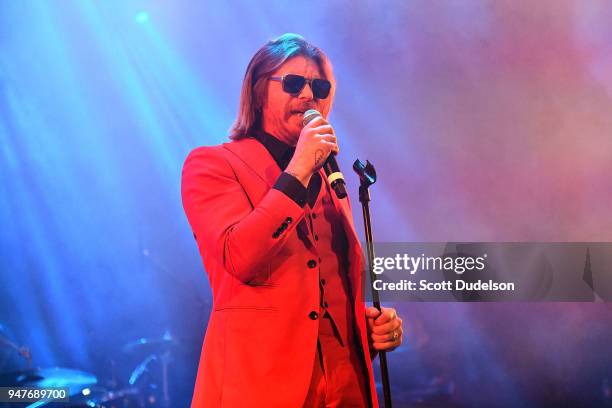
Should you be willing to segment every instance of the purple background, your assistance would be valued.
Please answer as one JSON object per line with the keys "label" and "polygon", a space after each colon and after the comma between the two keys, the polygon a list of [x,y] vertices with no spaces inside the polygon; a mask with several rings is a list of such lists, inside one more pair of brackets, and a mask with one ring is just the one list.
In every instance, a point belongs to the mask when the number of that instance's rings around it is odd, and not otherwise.
{"label": "purple background", "polygon": [[[612,5],[606,1],[320,1],[298,2],[266,1],[193,2],[131,1],[46,2],[13,0],[0,4],[0,335],[31,347],[36,366],[67,366],[95,372],[103,384],[109,377],[113,360],[123,381],[143,356],[125,355],[120,346],[141,336],[161,336],[167,328],[183,345],[175,352],[172,391],[177,407],[188,403],[210,304],[210,290],[179,200],[180,169],[185,156],[194,146],[224,142],[237,108],[242,76],[252,54],[267,40],[285,32],[296,32],[328,52],[339,83],[331,119],[341,140],[340,164],[348,181],[358,230],[362,227],[351,163],[357,157],[375,163],[380,181],[372,188],[375,238],[384,241],[611,241],[610,180],[612,161]],[[389,357],[397,406],[404,406],[427,386],[461,406],[532,406],[580,401],[584,404],[610,404],[610,307],[606,304],[398,304],[410,330],[404,346]],[[0,348],[0,371],[24,364],[7,348]]]}

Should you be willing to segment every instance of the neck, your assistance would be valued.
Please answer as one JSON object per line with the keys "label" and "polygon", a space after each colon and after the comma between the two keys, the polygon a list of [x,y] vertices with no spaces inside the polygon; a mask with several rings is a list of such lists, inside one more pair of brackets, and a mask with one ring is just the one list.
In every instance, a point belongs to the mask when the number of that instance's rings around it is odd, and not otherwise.
{"label": "neck", "polygon": [[262,131],[274,137],[284,143],[292,147],[295,147],[300,136],[294,137],[283,130],[282,131],[283,127],[279,126],[275,126],[272,124],[262,119],[261,128]]}

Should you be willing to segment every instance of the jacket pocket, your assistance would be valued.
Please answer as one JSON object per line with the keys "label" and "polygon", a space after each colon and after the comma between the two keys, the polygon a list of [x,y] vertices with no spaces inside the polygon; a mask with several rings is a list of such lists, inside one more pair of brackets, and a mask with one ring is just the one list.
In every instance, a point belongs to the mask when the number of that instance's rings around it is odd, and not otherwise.
{"label": "jacket pocket", "polygon": [[273,311],[278,310],[278,305],[279,287],[263,280],[260,282],[254,282],[244,283],[237,281],[232,285],[231,296],[227,297],[222,303],[215,305],[215,311],[230,310],[250,310]]}

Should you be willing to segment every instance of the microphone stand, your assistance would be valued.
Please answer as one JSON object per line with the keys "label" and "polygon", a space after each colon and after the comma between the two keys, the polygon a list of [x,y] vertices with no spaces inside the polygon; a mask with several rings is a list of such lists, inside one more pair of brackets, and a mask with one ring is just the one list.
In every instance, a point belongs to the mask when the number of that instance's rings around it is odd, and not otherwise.
{"label": "microphone stand", "polygon": [[[369,187],[376,182],[376,172],[374,167],[367,159],[365,166],[358,158],[353,164],[353,169],[358,175],[360,179],[359,196],[359,200],[362,205],[364,224],[368,262],[368,268],[370,279],[372,283],[376,278],[373,272],[374,251],[371,224],[370,210],[369,206],[370,198]],[[379,354],[381,374],[385,408],[392,408],[392,402],[386,352],[381,350]],[[371,285],[373,305],[380,313],[381,309],[380,300],[378,291]]]}

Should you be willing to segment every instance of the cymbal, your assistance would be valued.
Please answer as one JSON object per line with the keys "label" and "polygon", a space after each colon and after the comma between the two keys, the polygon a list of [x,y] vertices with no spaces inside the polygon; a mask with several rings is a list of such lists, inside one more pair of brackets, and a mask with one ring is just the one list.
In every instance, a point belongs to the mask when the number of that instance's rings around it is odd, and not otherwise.
{"label": "cymbal", "polygon": [[79,392],[79,387],[89,386],[97,383],[97,379],[95,375],[83,371],[67,368],[54,367],[50,368],[43,368],[11,372],[0,374],[0,385],[5,386],[32,386],[40,388],[59,387],[65,387],[70,388],[70,392]]}

